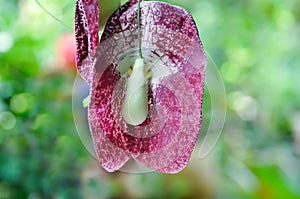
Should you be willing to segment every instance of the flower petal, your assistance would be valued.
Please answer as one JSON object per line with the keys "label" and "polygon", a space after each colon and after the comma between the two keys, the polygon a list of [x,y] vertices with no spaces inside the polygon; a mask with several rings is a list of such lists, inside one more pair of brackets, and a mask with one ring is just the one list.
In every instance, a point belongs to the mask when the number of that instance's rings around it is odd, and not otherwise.
{"label": "flower petal", "polygon": [[154,68],[159,64],[153,63],[153,59],[157,59],[169,73],[152,83],[149,95],[149,116],[143,124],[138,126],[130,126],[123,119],[120,113],[121,102],[124,96],[124,89],[125,80],[117,70],[120,59],[120,55],[137,51],[137,6],[129,3],[120,8],[109,20],[102,36],[100,45],[97,50],[98,59],[94,71],[91,92],[91,99],[89,111],[89,119],[94,141],[99,136],[104,137],[117,148],[132,154],[135,159],[152,169],[170,173],[178,172],[185,166],[193,148],[201,126],[202,98],[204,83],[204,77],[206,61],[201,42],[194,22],[190,14],[180,8],[159,2],[143,2],[141,6],[141,23],[143,53],[145,57],[145,61]]}
{"label": "flower petal", "polygon": [[[108,141],[106,137],[101,135],[102,134],[97,134],[93,133],[93,140],[96,152],[97,157],[99,162],[103,168],[110,172],[113,172],[120,169],[130,158],[131,157],[130,153],[127,152],[115,146],[112,142]],[[97,125],[90,124],[91,131],[93,132],[101,132],[101,129],[97,129]],[[89,117],[95,117],[90,112]],[[95,119],[94,122],[96,122]]]}
{"label": "flower petal", "polygon": [[[122,15],[130,8],[134,5],[137,4],[138,0],[129,0],[129,1],[119,8],[108,20],[103,33],[101,37],[101,42],[111,37],[115,34],[122,32],[122,26],[120,20],[119,20]],[[143,0],[140,1],[143,2]]]}
{"label": "flower petal", "polygon": [[96,48],[98,44],[99,39],[98,32],[99,10],[98,0],[76,0],[75,13],[75,28],[76,50],[76,63],[77,69],[82,78],[89,82],[90,82],[90,74],[94,56]]}
{"label": "flower petal", "polygon": [[193,151],[194,143],[193,144],[192,142],[191,147],[187,148],[183,155],[178,158],[178,159],[168,166],[164,168],[158,169],[156,170],[163,173],[177,173],[183,169],[184,168],[185,168],[190,158],[192,151]]}
{"label": "flower petal", "polygon": [[[179,102],[181,112],[181,116],[179,121],[173,124],[172,126],[178,126],[178,130],[169,142],[163,148],[147,153],[142,153],[135,156],[135,159],[142,163],[146,166],[152,169],[157,170],[166,167],[163,171],[170,173],[178,172],[179,168],[181,170],[185,166],[193,148],[198,135],[201,124],[201,103],[199,103],[199,98],[195,95],[195,91],[190,85],[187,80],[183,78],[181,74],[175,74],[162,81],[161,85],[163,85],[169,89],[174,93],[176,97]],[[166,97],[158,92],[158,97],[163,99]],[[166,117],[177,113],[168,112]],[[181,164],[177,166],[179,159],[181,163]],[[180,160],[183,157],[184,160]],[[157,92],[156,90],[153,92]]]}

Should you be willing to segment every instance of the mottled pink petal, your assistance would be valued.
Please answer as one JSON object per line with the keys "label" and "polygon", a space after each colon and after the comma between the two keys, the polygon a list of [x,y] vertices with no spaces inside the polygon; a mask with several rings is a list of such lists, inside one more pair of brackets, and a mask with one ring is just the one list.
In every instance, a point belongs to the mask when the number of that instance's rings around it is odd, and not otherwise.
{"label": "mottled pink petal", "polygon": [[[185,153],[184,151],[182,156],[181,156],[176,160],[168,166],[164,168],[158,169],[157,171],[165,173],[176,173],[180,171],[187,165],[188,161],[189,160],[195,144],[196,138],[193,143],[192,141],[188,147],[187,147]],[[195,68],[189,67],[185,67],[183,73],[184,71],[185,76],[191,84],[197,85],[198,83],[198,86],[196,86],[196,90],[199,92],[197,96],[198,96],[199,100],[202,100],[202,96],[200,91],[202,90],[203,85],[204,84],[200,81],[197,80],[201,79],[201,75],[198,73],[191,72],[196,69]]]}
{"label": "mottled pink petal", "polygon": [[[97,157],[99,162],[103,168],[110,172],[113,172],[120,169],[130,158],[131,157],[130,153],[127,152],[120,148],[116,147],[113,143],[108,141],[106,137],[99,134],[97,134],[93,133],[92,135]],[[102,129],[98,129],[98,126],[90,123],[90,130],[93,132],[102,132]],[[93,115],[93,114],[97,114],[94,112],[90,112],[88,116],[93,118],[97,116]],[[93,122],[98,122],[95,120],[93,120]]]}
{"label": "mottled pink petal", "polygon": [[182,153],[185,154],[181,156],[175,161],[168,166],[164,168],[158,169],[156,170],[163,173],[173,173],[173,174],[177,173],[183,169],[184,168],[185,168],[190,158],[191,154],[193,150],[194,144],[194,142],[192,146],[191,144],[191,147],[187,148],[185,152]]}
{"label": "mottled pink petal", "polygon": [[[122,15],[131,7],[136,4],[137,4],[138,0],[129,0],[129,1],[119,8],[108,20],[103,33],[101,37],[101,42],[111,37],[113,35],[122,32],[122,26],[120,20],[119,20],[121,15]],[[143,2],[143,0],[140,1]],[[137,24],[136,25],[137,27]]]}
{"label": "mottled pink petal", "polygon": [[89,120],[95,143],[99,136],[104,137],[118,149],[131,153],[134,158],[150,168],[168,173],[174,173],[185,167],[190,156],[199,132],[201,125],[202,95],[206,61],[201,42],[194,22],[190,14],[183,9],[159,2],[143,2],[141,6],[141,19],[142,43],[144,55],[149,54],[144,60],[151,65],[152,58],[156,57],[171,73],[163,77],[157,82],[152,82],[149,94],[149,106],[150,114],[144,123],[135,127],[127,124],[123,119],[120,113],[121,102],[124,96],[124,79],[116,69],[118,65],[119,55],[128,51],[137,49],[137,6],[126,4],[117,11],[109,20],[101,40],[101,44],[97,50],[97,63],[93,73],[93,78],[91,92],[91,100],[89,110]]}
{"label": "mottled pink petal", "polygon": [[[191,88],[190,84],[183,78],[181,74],[174,74],[164,80],[161,84],[173,91],[179,102],[181,110],[181,117],[179,122],[173,123],[173,126],[177,126],[179,127],[176,133],[172,138],[170,142],[166,144],[163,148],[147,153],[142,153],[136,156],[135,159],[141,162],[148,167],[155,170],[158,170],[164,167],[171,167],[165,169],[164,172],[171,173],[179,171],[175,166],[169,166],[175,162],[177,164],[175,160],[179,159],[180,157],[187,156],[189,159],[190,153],[186,154],[186,152],[190,152],[193,148],[200,128],[201,122],[201,105],[198,100],[194,92]],[[185,159],[184,164],[179,165],[181,169],[184,167],[187,162],[187,159]],[[159,93],[158,93],[158,97],[166,97]],[[168,113],[167,117],[171,114],[176,114],[174,113]],[[177,169],[174,171],[171,169]]]}
{"label": "mottled pink petal", "polygon": [[96,48],[98,44],[99,39],[98,32],[99,10],[98,0],[76,0],[75,13],[75,29],[76,51],[76,65],[79,73],[86,81],[90,82],[90,74],[92,66]]}

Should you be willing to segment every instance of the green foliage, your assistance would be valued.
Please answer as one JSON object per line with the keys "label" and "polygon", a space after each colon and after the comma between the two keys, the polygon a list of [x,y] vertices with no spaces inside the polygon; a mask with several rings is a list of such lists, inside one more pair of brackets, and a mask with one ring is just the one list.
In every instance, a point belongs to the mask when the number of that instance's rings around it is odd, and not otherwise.
{"label": "green foliage", "polygon": [[100,18],[99,24],[100,26],[104,26],[106,23],[108,18],[119,8],[121,4],[120,0],[99,0],[99,4],[103,6],[100,7],[100,13],[99,20]]}

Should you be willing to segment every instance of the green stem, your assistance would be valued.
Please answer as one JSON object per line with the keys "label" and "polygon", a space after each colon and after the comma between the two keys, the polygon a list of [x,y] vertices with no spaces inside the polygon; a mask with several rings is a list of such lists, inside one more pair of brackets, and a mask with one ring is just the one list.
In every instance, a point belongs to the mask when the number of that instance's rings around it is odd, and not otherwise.
{"label": "green stem", "polygon": [[138,42],[139,52],[139,56],[142,60],[143,58],[142,53],[141,34],[141,13],[140,4],[140,0],[138,0],[138,20],[137,18],[138,26]]}

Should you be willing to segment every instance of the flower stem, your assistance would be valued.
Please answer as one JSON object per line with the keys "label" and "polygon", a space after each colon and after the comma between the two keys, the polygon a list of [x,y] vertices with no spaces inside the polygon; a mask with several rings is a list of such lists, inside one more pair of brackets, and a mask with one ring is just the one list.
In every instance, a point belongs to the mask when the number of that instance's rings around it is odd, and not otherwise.
{"label": "flower stem", "polygon": [[138,25],[137,23],[138,27],[138,40],[139,56],[142,60],[143,58],[142,53],[141,34],[141,13],[140,4],[140,0],[138,0],[138,17],[137,21]]}

